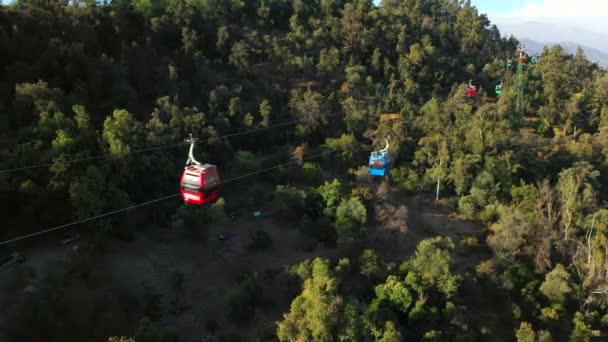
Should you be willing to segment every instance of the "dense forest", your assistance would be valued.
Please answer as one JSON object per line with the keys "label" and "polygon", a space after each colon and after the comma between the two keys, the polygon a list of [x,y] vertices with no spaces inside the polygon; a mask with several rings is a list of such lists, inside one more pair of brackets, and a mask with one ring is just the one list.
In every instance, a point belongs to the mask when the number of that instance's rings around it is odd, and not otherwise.
{"label": "dense forest", "polygon": [[[188,147],[183,141],[191,134],[199,139],[197,158],[217,165],[224,181],[221,199],[209,207],[185,206],[177,196],[76,225],[89,242],[75,257],[49,270],[34,290],[21,291],[33,275],[18,271],[2,289],[10,298],[1,298],[0,339],[8,341],[202,341],[262,341],[474,341],[478,340],[583,341],[608,337],[608,191],[603,186],[608,170],[608,72],[587,60],[582,49],[572,56],[559,46],[544,50],[537,63],[521,63],[516,38],[507,38],[466,0],[383,0],[378,6],[371,0],[111,0],[18,0],[0,7],[0,187],[1,241],[176,194]],[[117,240],[135,244],[142,232],[156,229],[182,233],[186,239],[213,239],[205,231],[240,209],[272,211],[285,233],[299,232],[314,246],[326,246],[331,253],[285,265],[278,275],[243,273],[220,293],[232,328],[224,330],[215,320],[200,324],[197,337],[170,327],[158,293],[115,294],[97,289],[96,265]],[[451,208],[451,217],[483,228],[461,236],[430,236],[396,257],[370,239],[376,218],[375,202],[425,197],[424,206]],[[266,304],[262,297],[265,278],[285,277],[292,293],[287,310],[270,325],[260,327],[254,316]],[[389,137],[392,167],[388,178],[370,180],[367,165],[369,153],[383,147],[385,137]],[[43,235],[0,247],[1,257],[33,243],[55,242],[55,236]],[[262,229],[253,236],[251,248],[265,254],[272,242]],[[175,271],[170,280],[176,303],[189,275]],[[466,96],[469,80],[478,87],[476,96]],[[501,83],[504,88],[499,96],[493,90]]]}

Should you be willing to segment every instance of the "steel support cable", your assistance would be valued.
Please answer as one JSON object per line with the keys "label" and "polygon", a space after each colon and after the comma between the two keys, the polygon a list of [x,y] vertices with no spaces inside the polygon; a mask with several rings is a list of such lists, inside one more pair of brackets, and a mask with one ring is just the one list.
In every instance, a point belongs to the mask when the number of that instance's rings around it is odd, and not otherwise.
{"label": "steel support cable", "polygon": [[[133,205],[123,208],[114,210],[87,218],[75,221],[57,226],[21,236],[0,242],[0,246],[48,233],[66,228],[72,226],[91,221],[123,212],[140,207],[159,202],[176,197],[180,196],[181,193],[174,194],[148,201]],[[232,178],[219,182],[220,185],[255,175],[273,170],[281,167],[299,163],[299,161],[295,160],[293,161],[279,164],[272,167],[266,168]],[[323,152],[310,156],[302,158],[302,160],[310,160],[321,156],[348,149],[348,147]],[[352,146],[353,147],[358,147],[364,143],[372,139],[367,139]]]}
{"label": "steel support cable", "polygon": [[[219,140],[236,136],[253,133],[266,130],[299,123],[306,121],[307,120],[300,119],[273,125],[266,127],[260,127],[245,131],[227,134],[219,137],[215,137],[197,141],[197,143],[211,142],[215,140]],[[26,166],[0,170],[0,175],[15,172],[25,171],[35,169],[46,167],[49,167],[55,164],[54,162],[46,162],[48,163],[43,163]],[[188,145],[189,143],[185,142],[175,143],[175,144],[152,147],[133,150],[128,152],[124,155],[148,152]],[[60,163],[69,164],[73,164],[81,162],[107,158],[108,158],[114,155],[108,152],[108,154],[104,154],[86,157],[63,161]],[[420,95],[429,94],[441,90],[452,88],[452,86],[447,86],[445,87],[440,87],[436,89],[418,93]],[[345,113],[344,111],[335,112],[329,113],[328,116],[333,116]],[[386,102],[386,98],[382,100]]]}
{"label": "steel support cable", "polygon": [[[209,138],[197,141],[196,143],[207,143],[233,137],[262,131],[276,128],[295,124],[303,122],[305,120],[300,119],[273,125],[266,127],[260,127],[245,131],[232,133],[217,137]],[[132,154],[148,152],[172,148],[180,146],[184,146],[189,144],[189,142],[180,142],[180,143],[132,150],[121,156]],[[38,164],[8,169],[0,170],[0,174],[4,174],[41,168],[45,167],[49,167],[55,164],[54,162],[49,162]],[[61,163],[68,164],[73,164],[81,162],[108,158],[114,155],[108,152],[108,154],[104,154],[87,157],[79,158],[65,161],[61,161]],[[344,113],[344,111],[337,112],[333,112],[328,114],[329,117]]]}

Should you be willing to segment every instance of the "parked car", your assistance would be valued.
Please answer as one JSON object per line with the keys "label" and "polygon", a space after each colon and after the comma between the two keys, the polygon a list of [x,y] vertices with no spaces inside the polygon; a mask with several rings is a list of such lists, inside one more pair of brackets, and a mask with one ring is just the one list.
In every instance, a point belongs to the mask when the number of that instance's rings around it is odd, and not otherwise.
{"label": "parked car", "polygon": [[67,245],[79,239],[80,237],[80,235],[76,233],[70,233],[62,240],[59,242],[63,245]]}
{"label": "parked car", "polygon": [[225,241],[231,238],[232,236],[232,234],[230,233],[219,233],[217,236],[217,238],[221,241]]}
{"label": "parked car", "polygon": [[15,253],[11,253],[5,260],[3,264],[3,266],[5,265],[9,265],[18,264],[22,263],[26,261],[26,258],[21,254],[17,252],[13,252]]}

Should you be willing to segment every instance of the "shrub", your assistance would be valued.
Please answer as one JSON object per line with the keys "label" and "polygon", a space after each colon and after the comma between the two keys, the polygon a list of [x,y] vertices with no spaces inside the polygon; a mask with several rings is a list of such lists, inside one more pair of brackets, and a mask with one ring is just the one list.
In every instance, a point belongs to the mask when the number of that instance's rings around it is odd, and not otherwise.
{"label": "shrub", "polygon": [[313,186],[317,186],[321,184],[323,178],[319,164],[310,162],[305,162],[302,167],[302,173],[304,181],[307,185]]}
{"label": "shrub", "polygon": [[162,299],[162,294],[158,293],[156,290],[150,287],[146,287],[144,295],[144,314],[152,320],[155,321],[160,320],[163,314]]}
{"label": "shrub", "polygon": [[256,250],[265,249],[272,247],[272,239],[269,234],[265,231],[261,230],[257,230],[251,235],[251,240],[249,244],[248,249],[252,250]]}
{"label": "shrub", "polygon": [[228,308],[228,316],[234,321],[240,323],[246,322],[252,319],[257,306],[260,302],[260,294],[261,290],[254,275],[246,275],[234,286],[227,289],[224,296],[224,299]]}
{"label": "shrub", "polygon": [[278,185],[275,192],[274,203],[278,210],[278,215],[285,220],[296,223],[304,213],[305,202],[306,198],[306,193],[299,189],[290,186]]}
{"label": "shrub", "polygon": [[460,253],[464,253],[469,252],[474,250],[479,247],[479,242],[477,238],[473,236],[468,236],[463,238],[462,238],[459,243],[459,247],[458,249]]}
{"label": "shrub", "polygon": [[359,186],[351,190],[351,197],[356,197],[363,201],[363,202],[367,203],[373,199],[373,194],[369,188],[364,186]]}

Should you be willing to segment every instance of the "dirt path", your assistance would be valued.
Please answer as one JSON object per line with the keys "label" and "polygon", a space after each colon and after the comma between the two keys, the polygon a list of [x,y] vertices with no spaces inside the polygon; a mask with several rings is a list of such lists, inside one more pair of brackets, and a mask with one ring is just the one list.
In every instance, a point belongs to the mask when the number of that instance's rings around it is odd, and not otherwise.
{"label": "dirt path", "polygon": [[378,186],[380,200],[376,201],[372,209],[372,219],[370,242],[373,248],[382,253],[386,261],[398,265],[413,253],[418,243],[423,239],[436,236],[446,236],[451,238],[457,245],[464,236],[477,236],[482,247],[475,250],[463,253],[453,252],[453,269],[463,277],[458,304],[466,307],[468,323],[479,330],[476,332],[494,341],[503,341],[505,336],[511,336],[515,328],[512,324],[511,303],[496,290],[494,285],[480,283],[475,274],[475,266],[480,262],[492,256],[484,246],[484,227],[478,223],[460,219],[455,217],[455,209],[446,204],[435,206],[433,194],[423,194],[409,197],[405,197],[393,190],[388,191]]}
{"label": "dirt path", "polygon": [[410,256],[419,242],[424,239],[435,236],[446,236],[456,240],[459,236],[469,234],[483,230],[482,226],[474,222],[458,219],[452,216],[454,209],[444,204],[435,205],[433,196],[429,194],[424,194],[406,197],[393,189],[387,190],[380,185],[376,192],[381,192],[377,197],[381,198],[374,203],[372,210],[371,241],[374,248],[381,252],[392,261],[400,261]]}
{"label": "dirt path", "polygon": [[[109,274],[108,285],[143,292],[147,286],[162,294],[166,308],[170,307],[171,290],[169,276],[174,270],[185,273],[185,292],[182,303],[193,307],[177,316],[166,314],[162,322],[185,336],[203,336],[206,322],[214,320],[226,331],[242,331],[243,327],[235,326],[228,320],[224,299],[225,289],[234,285],[237,278],[246,272],[258,274],[261,279],[264,299],[272,304],[259,310],[255,320],[271,326],[287,311],[295,293],[287,287],[284,278],[266,279],[263,274],[277,274],[286,267],[316,256],[333,257],[336,251],[320,247],[308,252],[301,250],[301,241],[308,238],[302,235],[295,227],[291,228],[285,227],[271,218],[252,219],[248,218],[209,226],[209,241],[185,238],[181,232],[159,229],[138,237],[135,243],[116,242],[112,245],[103,258],[101,267],[105,269],[100,273]],[[249,235],[257,229],[265,230],[272,237],[273,245],[272,249],[256,252],[248,251]],[[217,234],[221,232],[229,232],[234,236],[226,241],[217,240]]]}
{"label": "dirt path", "polygon": [[[185,275],[185,292],[181,303],[192,307],[179,315],[165,314],[162,323],[176,331],[182,336],[195,337],[205,336],[205,324],[213,320],[219,324],[222,331],[246,332],[253,339],[254,331],[249,327],[237,326],[228,320],[224,299],[225,290],[235,284],[236,279],[245,272],[257,273],[261,279],[262,295],[268,304],[258,309],[253,326],[262,326],[273,332],[276,327],[275,322],[281,318],[298,292],[288,287],[285,277],[269,277],[265,275],[280,273],[286,267],[305,260],[319,256],[335,259],[339,256],[337,250],[319,246],[310,252],[302,248],[306,239],[296,228],[279,222],[271,217],[255,218],[251,216],[206,226],[209,231],[207,240],[194,237],[183,232],[164,228],[157,228],[138,234],[134,242],[110,241],[107,245],[107,250],[95,263],[96,273],[104,275],[98,286],[111,291],[127,291],[143,300],[142,295],[148,288],[163,295],[164,308],[169,310],[172,293],[170,286],[170,275],[177,270]],[[478,231],[483,228],[474,223],[453,218],[450,214],[453,210],[446,206],[435,206],[431,195],[405,197],[396,191],[384,188],[372,205],[369,230],[370,245],[381,253],[387,262],[399,263],[412,254],[419,242],[425,238],[441,235],[458,239],[459,235]],[[27,252],[31,257],[29,262],[38,274],[42,274],[49,263],[64,258],[70,251],[69,247],[51,245],[43,248],[38,247]],[[253,252],[248,250],[250,234],[258,229],[266,231],[272,239],[274,245],[268,250]],[[226,241],[219,241],[216,235],[221,232],[232,233],[232,238]]]}

